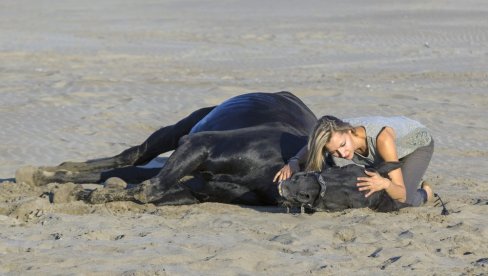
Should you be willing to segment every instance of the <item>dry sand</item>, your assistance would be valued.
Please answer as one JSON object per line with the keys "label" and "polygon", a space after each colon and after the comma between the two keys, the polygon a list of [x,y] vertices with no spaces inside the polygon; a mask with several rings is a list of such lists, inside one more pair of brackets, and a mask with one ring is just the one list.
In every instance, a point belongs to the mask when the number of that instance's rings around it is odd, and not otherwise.
{"label": "dry sand", "polygon": [[[297,274],[336,275],[362,274],[469,275],[487,274],[488,269],[488,140],[487,106],[488,70],[488,4],[484,1],[256,1],[153,1],[149,0],[127,1],[66,1],[0,1],[0,176],[4,182],[0,187],[0,274],[249,275]],[[171,124],[197,108],[218,103],[231,96],[252,91],[293,91],[318,115],[331,114],[341,117],[373,115],[405,115],[421,121],[432,130],[436,141],[435,154],[426,177],[448,205],[451,215],[440,216],[441,209],[431,205],[383,215],[363,208],[343,212],[292,215],[281,213],[281,208],[254,208],[212,203],[175,207],[159,207],[122,202],[91,206],[80,202],[50,204],[48,198],[39,196],[45,191],[63,189],[55,184],[35,189],[12,181],[16,168],[26,165],[55,165],[65,160],[79,161],[116,154],[129,146],[138,144],[160,126]]]}

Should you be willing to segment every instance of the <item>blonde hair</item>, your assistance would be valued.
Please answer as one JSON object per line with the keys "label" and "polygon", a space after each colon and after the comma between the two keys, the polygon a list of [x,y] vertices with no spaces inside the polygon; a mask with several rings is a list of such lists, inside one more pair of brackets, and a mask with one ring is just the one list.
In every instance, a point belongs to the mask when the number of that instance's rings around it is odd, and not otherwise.
{"label": "blonde hair", "polygon": [[317,122],[308,140],[308,156],[305,171],[318,171],[322,170],[324,163],[326,151],[326,144],[330,142],[331,137],[333,133],[338,132],[344,133],[350,130],[355,134],[355,128],[350,124],[330,115],[327,115],[320,118]]}

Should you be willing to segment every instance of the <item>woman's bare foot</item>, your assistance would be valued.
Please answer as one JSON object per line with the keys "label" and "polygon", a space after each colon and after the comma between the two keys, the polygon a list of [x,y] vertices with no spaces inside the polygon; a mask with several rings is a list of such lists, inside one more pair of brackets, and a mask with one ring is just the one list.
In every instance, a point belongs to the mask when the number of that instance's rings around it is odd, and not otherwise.
{"label": "woman's bare foot", "polygon": [[426,192],[427,196],[427,202],[431,202],[433,198],[433,191],[430,185],[425,181],[423,181],[421,185],[421,188]]}

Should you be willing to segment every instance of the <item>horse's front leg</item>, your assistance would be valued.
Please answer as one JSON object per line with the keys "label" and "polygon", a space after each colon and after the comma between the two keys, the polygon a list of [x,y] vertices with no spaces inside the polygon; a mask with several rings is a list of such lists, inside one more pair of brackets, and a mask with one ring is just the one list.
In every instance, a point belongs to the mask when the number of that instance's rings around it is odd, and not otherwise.
{"label": "horse's front leg", "polygon": [[171,156],[159,174],[149,180],[143,182],[134,188],[123,190],[101,189],[94,190],[84,198],[79,198],[90,203],[101,203],[113,201],[133,201],[141,203],[153,203],[159,205],[178,205],[199,202],[192,194],[192,189],[187,185],[182,184],[182,180],[185,176],[194,175],[200,166],[207,158],[209,149],[204,136],[196,137],[195,136],[178,147],[178,148]]}
{"label": "horse's front leg", "polygon": [[150,181],[146,181],[135,187],[128,189],[110,189],[106,188],[96,189],[92,191],[78,191],[77,198],[91,204],[99,204],[116,201],[131,201],[143,204],[150,203],[158,205],[181,205],[199,203],[198,199],[194,197],[191,191],[181,184],[172,185],[163,193],[154,193],[153,185]]}
{"label": "horse's front leg", "polygon": [[134,188],[124,189],[98,188],[94,190],[89,190],[76,191],[76,196],[75,196],[78,200],[82,200],[88,203],[95,204],[100,204],[109,202],[120,201],[132,201],[140,203],[148,203],[144,197],[144,189],[147,184],[146,183],[142,183]]}

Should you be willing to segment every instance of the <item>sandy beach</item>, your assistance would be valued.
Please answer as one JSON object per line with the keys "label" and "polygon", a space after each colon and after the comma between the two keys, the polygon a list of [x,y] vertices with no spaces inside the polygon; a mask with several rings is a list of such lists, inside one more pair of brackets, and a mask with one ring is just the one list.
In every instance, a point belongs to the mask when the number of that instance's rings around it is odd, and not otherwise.
{"label": "sandy beach", "polygon": [[[228,1],[218,0],[196,1],[123,1],[109,0],[63,1],[7,0],[0,3],[0,187],[0,274],[13,275],[350,275],[488,275],[488,97],[488,4],[484,1],[277,1]],[[198,108],[217,104],[232,96],[253,91],[283,91],[291,91],[305,102],[317,116],[329,114],[344,118],[373,115],[403,115],[420,121],[430,129],[435,139],[435,152],[425,178],[448,205],[449,216],[441,216],[441,208],[430,204],[393,213],[378,213],[365,209],[310,214],[287,214],[282,207],[251,207],[213,203],[162,207],[125,202],[91,205],[78,201],[51,203],[45,192],[63,190],[64,186],[55,182],[41,188],[14,182],[15,171],[22,166],[52,166],[68,160],[79,161],[114,155],[141,142],[161,126],[172,124]]]}

